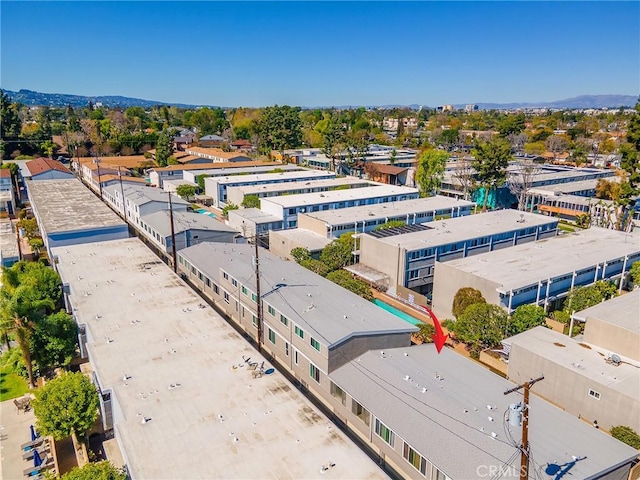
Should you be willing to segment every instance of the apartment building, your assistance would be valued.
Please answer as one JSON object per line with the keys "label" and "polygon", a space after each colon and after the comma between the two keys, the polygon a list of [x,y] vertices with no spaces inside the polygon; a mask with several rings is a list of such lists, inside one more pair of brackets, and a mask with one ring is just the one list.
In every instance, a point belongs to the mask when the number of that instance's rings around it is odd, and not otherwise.
{"label": "apartment building", "polygon": [[360,264],[366,267],[380,272],[388,278],[392,291],[403,287],[430,298],[433,290],[434,270],[436,262],[443,262],[491,251],[498,250],[556,235],[558,220],[546,216],[511,210],[500,210],[469,216],[436,221],[427,224],[415,225],[365,233],[360,238]]}
{"label": "apartment building", "polygon": [[437,260],[435,267],[433,294],[433,311],[442,318],[452,318],[451,306],[456,292],[462,287],[472,287],[480,291],[488,303],[503,307],[511,314],[519,305],[536,304],[548,310],[559,304],[573,288],[588,285],[600,280],[617,281],[622,288],[632,264],[640,259],[640,243],[637,236],[614,230],[593,227],[576,233],[560,235],[538,241],[514,246],[510,248],[443,262]]}
{"label": "apartment building", "polygon": [[346,190],[339,190],[296,195],[267,198],[261,199],[261,209],[265,212],[282,219],[285,228],[296,228],[298,224],[298,214],[303,213],[316,212],[360,206],[397,202],[419,198],[418,189],[406,187],[385,185],[378,186]]}

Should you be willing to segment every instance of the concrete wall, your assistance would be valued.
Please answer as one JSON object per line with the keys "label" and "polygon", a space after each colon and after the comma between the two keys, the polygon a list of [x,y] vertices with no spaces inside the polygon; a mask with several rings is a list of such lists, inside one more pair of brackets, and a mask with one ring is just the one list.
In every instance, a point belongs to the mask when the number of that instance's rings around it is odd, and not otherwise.
{"label": "concrete wall", "polygon": [[63,172],[56,170],[50,170],[36,175],[31,177],[31,180],[35,181],[42,180],[60,180],[71,179],[76,178],[74,174],[70,172]]}
{"label": "concrete wall", "polygon": [[588,317],[586,323],[584,333],[584,341],[611,351],[611,353],[615,353],[635,360],[640,361],[640,334],[610,323],[604,322],[598,319]]}
{"label": "concrete wall", "polygon": [[288,260],[294,260],[290,253],[293,248],[299,247],[308,249],[314,258],[317,258],[324,247],[319,248],[317,247],[311,247],[303,242],[297,240],[288,235],[283,235],[281,231],[275,231],[271,230],[269,233],[269,251],[275,255]]}
{"label": "concrete wall", "polygon": [[[565,367],[529,351],[518,345],[512,345],[509,357],[508,378],[516,383],[522,383],[541,374],[545,376],[544,381],[537,383],[535,387],[535,394],[548,400],[564,410],[589,422],[597,420],[600,427],[609,430],[612,426],[621,425],[628,425],[636,431],[640,431],[640,399],[630,397],[610,388],[606,385],[592,380],[570,365]],[[601,394],[600,399],[596,399],[588,395],[589,388]]]}
{"label": "concrete wall", "polygon": [[390,277],[390,285],[398,284],[402,285],[405,271],[405,250],[397,246],[379,241],[368,235],[363,235],[360,239],[360,263],[371,267],[385,274]]}
{"label": "concrete wall", "polygon": [[471,287],[480,291],[489,304],[501,305],[500,297],[496,289],[499,285],[496,283],[483,278],[458,269],[445,262],[436,262],[433,284],[433,291],[432,308],[438,318],[444,319],[447,318],[451,319],[455,318],[452,309],[453,299],[460,288]]}
{"label": "concrete wall", "polygon": [[317,219],[307,215],[307,214],[300,213],[298,216],[298,228],[299,228],[311,231],[320,235],[328,237],[329,236],[327,224],[323,221]]}
{"label": "concrete wall", "polygon": [[331,350],[332,353],[329,359],[328,371],[331,372],[348,362],[371,350],[390,348],[409,347],[411,344],[411,337],[409,333],[402,333],[400,334],[369,335],[361,337],[354,337],[336,347]]}
{"label": "concrete wall", "polygon": [[111,240],[124,239],[129,238],[128,227],[124,222],[122,225],[113,226],[88,230],[69,231],[65,232],[47,234],[47,246],[49,250],[55,247],[102,242]]}

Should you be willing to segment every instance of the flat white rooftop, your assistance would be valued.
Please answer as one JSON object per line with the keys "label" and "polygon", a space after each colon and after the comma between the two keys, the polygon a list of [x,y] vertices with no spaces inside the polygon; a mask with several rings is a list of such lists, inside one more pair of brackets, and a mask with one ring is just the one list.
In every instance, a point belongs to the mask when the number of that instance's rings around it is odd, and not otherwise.
{"label": "flat white rooftop", "polygon": [[494,234],[544,225],[557,222],[557,219],[546,216],[508,209],[449,219],[436,221],[428,223],[428,230],[385,237],[376,240],[403,248],[410,251],[426,248],[433,246],[450,244],[455,242]]}
{"label": "flat white rooftop", "polygon": [[313,252],[313,251],[317,251],[322,249],[332,242],[332,239],[327,238],[327,237],[308,230],[297,228],[285,230],[273,231],[269,231],[270,242],[282,241],[284,239],[288,239],[301,245]]}
{"label": "flat white rooftop", "polygon": [[244,175],[234,175],[225,177],[219,176],[205,178],[205,183],[212,181],[220,185],[242,183],[252,183],[262,181],[284,182],[291,179],[308,178],[326,178],[329,176],[335,176],[335,173],[315,170],[305,170],[301,171],[289,171],[274,173],[264,173]]}
{"label": "flat white rooftop", "polygon": [[44,229],[47,234],[58,232],[72,231],[123,225],[124,223],[108,206],[101,201],[76,178],[61,180],[49,180],[27,181],[27,189]]}
{"label": "flat white rooftop", "polygon": [[407,187],[387,185],[386,184],[373,187],[368,187],[345,190],[338,190],[326,192],[317,192],[305,194],[264,198],[261,202],[267,202],[279,205],[284,208],[288,208],[296,206],[311,205],[353,200],[361,200],[371,198],[377,198],[394,195],[405,195],[418,193],[418,189]]}
{"label": "flat white rooftop", "polygon": [[570,204],[587,206],[599,204],[606,205],[611,205],[614,203],[612,201],[608,200],[587,197],[569,194],[561,194],[559,195],[549,195],[547,198],[548,201],[564,202]]}
{"label": "flat white rooftop", "polygon": [[10,219],[2,218],[4,219],[0,219],[0,259],[18,258],[19,254],[15,227],[12,223]]}
{"label": "flat white rooftop", "polygon": [[252,185],[233,187],[229,189],[236,189],[246,195],[276,192],[286,192],[300,189],[323,188],[327,188],[343,186],[363,185],[374,186],[380,184],[366,180],[360,179],[356,177],[342,177],[338,178],[300,181],[282,183],[277,183],[258,185]]}
{"label": "flat white rooftop", "polygon": [[573,317],[580,319],[584,321],[588,318],[593,318],[610,324],[619,326],[636,334],[640,333],[640,289],[636,289],[631,292],[606,301],[573,314]]}
{"label": "flat white rooftop", "polygon": [[[115,414],[115,431],[133,479],[251,479],[364,478],[381,479],[387,476],[278,373],[254,379],[245,366],[243,357],[271,366],[210,307],[201,308],[202,300],[136,238],[98,243],[56,248],[62,280],[70,285],[71,299],[78,322],[87,324],[92,340],[88,347],[92,364],[103,389],[111,389],[120,411]],[[337,465],[322,475],[319,470],[330,461]]]}
{"label": "flat white rooftop", "polygon": [[450,197],[438,196],[377,204],[316,212],[311,212],[303,214],[309,217],[323,221],[330,225],[353,223],[379,218],[390,217],[395,217],[403,215],[412,215],[413,213],[426,212],[467,206],[472,208],[475,203]]}
{"label": "flat white rooftop", "polygon": [[504,249],[497,250],[447,262],[448,266],[500,284],[506,292],[537,283],[542,279],[553,278],[600,264],[640,252],[640,245],[634,237],[624,232],[594,227],[576,233],[561,235]]}
{"label": "flat white rooftop", "polygon": [[636,399],[640,397],[640,377],[636,363],[622,363],[617,366],[605,362],[611,352],[593,345],[589,348],[565,335],[547,328],[539,326],[502,341],[512,346],[517,345],[526,350],[534,353],[556,364],[590,379],[595,383],[603,385]]}
{"label": "flat white rooftop", "polygon": [[257,208],[241,208],[229,211],[229,216],[237,216],[241,218],[249,220],[258,224],[267,223],[278,222],[282,222],[282,218],[277,217],[273,215],[266,213],[261,210]]}
{"label": "flat white rooftop", "polygon": [[[591,190],[595,189],[599,180],[597,179],[592,179],[590,180],[576,181],[531,188],[528,193],[531,194],[552,194],[571,193],[586,190]],[[615,180],[618,177],[614,177],[611,181]]]}

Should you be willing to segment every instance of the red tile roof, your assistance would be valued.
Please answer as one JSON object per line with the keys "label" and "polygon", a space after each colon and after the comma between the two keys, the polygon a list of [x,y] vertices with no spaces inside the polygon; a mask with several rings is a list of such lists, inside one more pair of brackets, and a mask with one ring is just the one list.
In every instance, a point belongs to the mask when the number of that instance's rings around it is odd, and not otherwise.
{"label": "red tile roof", "polygon": [[11,171],[7,168],[2,168],[4,169],[0,169],[0,178],[10,178],[11,176]]}
{"label": "red tile roof", "polygon": [[28,169],[32,176],[33,176],[52,170],[56,170],[62,172],[71,174],[72,172],[60,162],[50,159],[41,157],[37,159],[32,160],[26,163]]}
{"label": "red tile roof", "polygon": [[374,164],[375,172],[384,174],[397,175],[402,173],[409,169],[407,168],[399,167],[390,165],[382,164]]}

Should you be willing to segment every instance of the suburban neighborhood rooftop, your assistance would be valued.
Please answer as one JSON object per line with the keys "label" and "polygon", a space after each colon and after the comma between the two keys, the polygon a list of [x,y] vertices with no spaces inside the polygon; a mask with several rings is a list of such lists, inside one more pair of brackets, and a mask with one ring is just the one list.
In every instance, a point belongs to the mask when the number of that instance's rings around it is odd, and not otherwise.
{"label": "suburban neighborhood rooftop", "polygon": [[[517,450],[511,438],[520,439],[521,427],[503,426],[503,418],[510,404],[519,402],[522,398],[520,394],[504,395],[514,384],[496,375],[456,353],[446,348],[439,355],[433,345],[423,345],[404,348],[372,350],[339,368],[331,374],[332,380],[375,415],[382,415],[387,426],[410,445],[421,452],[430,452],[429,460],[449,477],[455,479],[479,478],[478,465],[511,465],[519,469],[520,455],[511,457]],[[572,478],[588,478],[606,468],[637,456],[636,450],[623,444],[532,394],[530,401],[531,419],[529,426],[529,440],[533,458],[532,469],[539,469],[549,464],[563,465],[578,457],[586,457],[571,468]],[[508,437],[505,428],[511,431]],[[451,452],[465,452],[456,455]]]}
{"label": "suburban neighborhood rooftop", "polygon": [[296,195],[273,197],[263,199],[263,201],[268,201],[286,208],[296,206],[336,202],[381,197],[393,195],[404,195],[418,193],[417,189],[408,187],[387,185],[383,185],[353,189],[345,190],[337,190],[325,192],[318,192]]}
{"label": "suburban neighborhood rooftop", "polygon": [[72,302],[78,323],[87,325],[89,337],[88,347],[91,361],[102,389],[111,389],[117,412],[117,436],[133,478],[173,479],[178,478],[224,478],[235,479],[258,478],[319,478],[321,466],[334,462],[328,478],[344,479],[361,478],[381,479],[386,477],[376,465],[278,373],[253,379],[242,357],[270,365],[211,308],[202,304],[202,300],[136,238],[54,249],[63,281],[70,285]]}
{"label": "suburban neighborhood rooftop", "polygon": [[27,181],[29,195],[35,205],[35,209],[46,233],[71,231],[94,228],[123,225],[124,223],[112,210],[101,201],[76,178],[60,180],[53,180]]}
{"label": "suburban neighborhood rooftop", "polygon": [[474,215],[430,222],[428,230],[383,238],[378,240],[411,251],[432,246],[443,245],[460,241],[509,231],[513,231],[557,222],[557,220],[546,216],[513,210],[499,210]]}
{"label": "suburban neighborhood rooftop", "polygon": [[594,227],[575,233],[561,235],[504,249],[449,261],[446,265],[501,284],[505,292],[535,283],[542,279],[552,278],[631,254],[640,252],[640,244],[629,234],[615,230]]}
{"label": "suburban neighborhood rooftop", "polygon": [[[351,292],[293,262],[283,260],[261,248],[260,252],[261,288],[263,299],[294,322],[322,340],[330,348],[360,334],[381,334],[417,331],[415,327]],[[182,250],[179,254],[210,278],[218,278],[220,268],[255,292],[255,279],[252,259],[255,246],[244,244],[202,243]]]}

